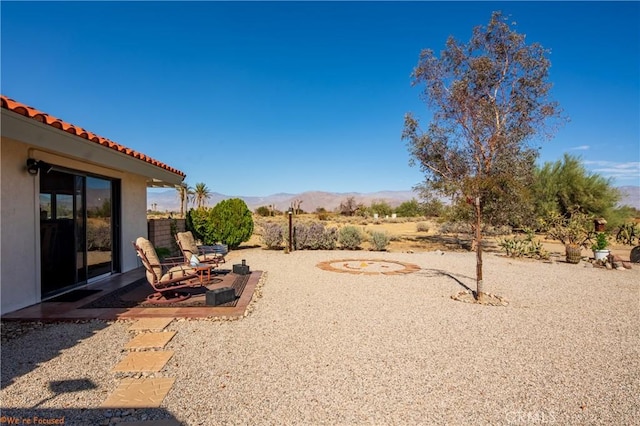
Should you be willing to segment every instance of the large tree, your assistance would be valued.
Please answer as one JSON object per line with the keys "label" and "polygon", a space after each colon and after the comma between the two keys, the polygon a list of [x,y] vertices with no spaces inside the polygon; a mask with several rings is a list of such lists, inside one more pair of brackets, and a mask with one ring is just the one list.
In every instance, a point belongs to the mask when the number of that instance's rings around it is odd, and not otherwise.
{"label": "large tree", "polygon": [[551,85],[548,81],[549,61],[547,57],[548,51],[538,44],[526,44],[524,35],[516,32],[500,12],[494,12],[487,26],[476,26],[468,43],[463,44],[450,37],[439,57],[429,48],[421,52],[418,64],[412,74],[414,85],[424,85],[423,98],[433,116],[426,130],[422,130],[417,119],[411,114],[406,115],[402,138],[408,142],[413,164],[418,163],[425,175],[424,188],[457,200],[465,200],[469,211],[468,218],[474,232],[474,242],[476,250],[476,298],[481,302],[485,297],[482,273],[482,239],[486,213],[491,210],[497,213],[500,205],[512,204],[523,196],[525,187],[530,183],[537,151],[533,143],[537,134],[549,136],[555,128],[551,124],[559,121],[548,119],[561,117],[558,104],[548,99]]}

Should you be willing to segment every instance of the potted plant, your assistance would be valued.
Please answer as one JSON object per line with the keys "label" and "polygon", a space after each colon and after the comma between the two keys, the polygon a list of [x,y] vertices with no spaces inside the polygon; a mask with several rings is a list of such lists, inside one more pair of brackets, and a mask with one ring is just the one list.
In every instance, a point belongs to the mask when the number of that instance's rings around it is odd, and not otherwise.
{"label": "potted plant", "polygon": [[594,231],[592,231],[592,220],[587,214],[574,210],[565,215],[555,214],[550,215],[543,223],[543,226],[546,230],[548,238],[555,239],[564,244],[566,252],[566,262],[574,264],[580,263],[581,258],[581,252],[582,248],[587,248],[592,238]]}
{"label": "potted plant", "polygon": [[609,255],[610,251],[607,249],[608,245],[608,238],[604,231],[596,234],[595,242],[593,243],[592,248],[594,255],[594,259],[597,261],[601,261],[605,259]]}

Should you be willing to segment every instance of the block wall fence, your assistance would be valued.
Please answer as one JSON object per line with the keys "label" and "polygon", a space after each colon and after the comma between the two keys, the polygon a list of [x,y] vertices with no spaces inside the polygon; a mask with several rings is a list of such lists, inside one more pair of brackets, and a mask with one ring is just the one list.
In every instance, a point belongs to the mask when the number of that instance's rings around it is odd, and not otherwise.
{"label": "block wall fence", "polygon": [[163,247],[169,249],[172,255],[178,255],[179,251],[175,239],[174,234],[177,232],[184,232],[186,228],[186,223],[185,219],[171,219],[165,218],[163,219],[148,219],[148,238],[156,248]]}

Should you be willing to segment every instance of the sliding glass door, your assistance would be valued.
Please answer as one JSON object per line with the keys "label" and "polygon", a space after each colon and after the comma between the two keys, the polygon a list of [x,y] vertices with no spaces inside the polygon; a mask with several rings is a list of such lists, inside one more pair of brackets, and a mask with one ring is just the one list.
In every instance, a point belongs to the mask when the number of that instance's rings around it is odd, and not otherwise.
{"label": "sliding glass door", "polygon": [[117,263],[119,246],[116,231],[119,218],[119,181],[101,177],[85,175],[71,171],[54,170],[40,173],[40,218],[41,240],[41,280],[42,296],[46,297],[86,283],[92,279],[115,271],[120,267]]}
{"label": "sliding glass door", "polygon": [[88,270],[88,278],[93,278],[111,272],[113,255],[112,250],[112,236],[113,232],[112,227],[112,186],[110,180],[93,177],[86,177],[86,186],[87,222],[86,245],[87,262]]}

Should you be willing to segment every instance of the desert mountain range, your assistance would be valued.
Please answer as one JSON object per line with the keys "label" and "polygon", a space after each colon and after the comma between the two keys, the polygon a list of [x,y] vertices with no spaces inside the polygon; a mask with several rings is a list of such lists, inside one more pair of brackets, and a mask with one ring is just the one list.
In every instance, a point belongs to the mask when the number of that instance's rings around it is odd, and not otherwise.
{"label": "desert mountain range", "polygon": [[[274,205],[276,209],[283,211],[288,209],[294,200],[302,200],[301,209],[307,212],[314,212],[317,208],[322,207],[330,211],[335,209],[345,200],[350,197],[354,197],[357,202],[369,206],[372,202],[384,201],[395,207],[413,198],[420,199],[416,192],[410,190],[406,191],[383,191],[368,193],[349,192],[343,193],[316,191],[309,191],[297,194],[279,193],[263,197],[251,196],[231,196],[215,192],[211,194],[211,198],[207,200],[207,206],[212,207],[222,200],[232,198],[239,198],[245,201],[251,211],[261,206]],[[177,191],[172,189],[159,192],[148,192],[147,198],[147,205],[149,209],[153,208],[155,203],[155,210],[179,212],[179,199]],[[640,210],[640,186],[623,186],[618,188],[622,194],[620,205],[628,205]]]}
{"label": "desert mountain range", "polygon": [[[295,200],[301,200],[300,208],[307,212],[314,212],[317,208],[322,207],[330,211],[336,208],[349,197],[354,197],[357,203],[362,203],[367,206],[374,201],[385,201],[394,207],[413,198],[419,198],[417,193],[412,191],[382,191],[370,193],[359,193],[355,192],[343,193],[338,193],[318,191],[309,191],[297,194],[285,193],[278,193],[262,197],[256,196],[231,196],[213,192],[205,205],[212,207],[224,199],[235,198],[241,198],[252,211],[261,206],[274,205],[276,209],[283,211],[287,210]],[[168,190],[160,192],[148,192],[147,207],[151,208],[156,202],[158,211],[179,211],[179,198],[176,190]]]}

